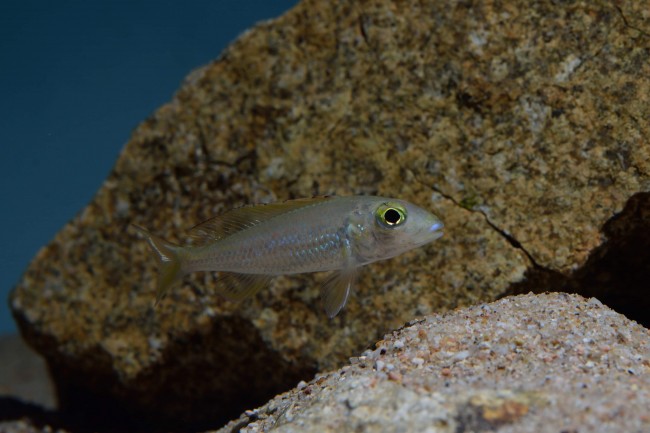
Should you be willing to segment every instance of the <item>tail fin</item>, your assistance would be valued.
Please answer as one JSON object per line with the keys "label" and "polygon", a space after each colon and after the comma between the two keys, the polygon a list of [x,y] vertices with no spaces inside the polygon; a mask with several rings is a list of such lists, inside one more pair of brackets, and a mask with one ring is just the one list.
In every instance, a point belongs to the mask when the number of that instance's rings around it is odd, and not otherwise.
{"label": "tail fin", "polygon": [[159,277],[155,305],[157,305],[164,297],[168,291],[180,282],[186,273],[183,267],[183,263],[181,255],[179,254],[182,247],[172,244],[157,236],[153,235],[143,228],[136,225],[132,226],[145,237],[154,255],[159,267]]}

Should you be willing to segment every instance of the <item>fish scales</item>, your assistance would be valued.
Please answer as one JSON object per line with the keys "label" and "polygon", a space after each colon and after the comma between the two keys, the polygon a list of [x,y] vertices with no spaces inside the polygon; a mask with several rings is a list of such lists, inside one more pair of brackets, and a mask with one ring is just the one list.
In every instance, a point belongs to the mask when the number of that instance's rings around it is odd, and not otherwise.
{"label": "fish scales", "polygon": [[335,270],[344,266],[346,258],[349,254],[349,241],[345,232],[347,220],[346,211],[350,211],[350,203],[336,201],[321,203],[276,217],[235,233],[218,242],[192,251],[187,267],[192,271],[222,271],[253,274],[278,275]]}

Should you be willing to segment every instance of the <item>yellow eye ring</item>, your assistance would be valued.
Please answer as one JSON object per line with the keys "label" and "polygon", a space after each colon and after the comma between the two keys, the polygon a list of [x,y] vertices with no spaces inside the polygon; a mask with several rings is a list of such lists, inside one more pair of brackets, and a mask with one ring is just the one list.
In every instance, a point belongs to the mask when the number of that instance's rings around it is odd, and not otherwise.
{"label": "yellow eye ring", "polygon": [[385,204],[377,209],[376,213],[376,217],[379,224],[385,227],[389,228],[393,228],[398,226],[404,223],[406,219],[406,211],[403,207],[395,205]]}

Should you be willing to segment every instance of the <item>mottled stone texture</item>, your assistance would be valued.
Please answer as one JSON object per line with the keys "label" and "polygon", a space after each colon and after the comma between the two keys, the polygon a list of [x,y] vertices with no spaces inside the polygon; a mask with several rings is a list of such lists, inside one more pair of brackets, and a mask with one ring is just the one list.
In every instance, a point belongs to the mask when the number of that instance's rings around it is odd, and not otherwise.
{"label": "mottled stone texture", "polygon": [[[138,127],[105,183],[91,204],[36,256],[11,298],[14,314],[27,341],[49,360],[63,406],[73,409],[83,402],[88,412],[133,413],[137,418],[213,424],[269,397],[321,369],[334,368],[383,334],[416,316],[491,299],[510,292],[556,288],[581,290],[598,269],[598,288],[605,296],[620,286],[647,319],[650,242],[647,235],[632,242],[616,241],[617,231],[603,232],[600,227],[622,210],[632,195],[650,190],[650,35],[650,1],[604,2],[545,2],[339,1],[307,0],[279,19],[259,25],[232,44],[218,60],[191,74],[173,99]],[[195,274],[154,310],[152,304],[156,274],[154,260],[129,224],[139,224],[173,241],[184,242],[187,228],[224,210],[243,204],[332,193],[396,195],[439,213],[446,225],[446,236],[427,247],[371,266],[363,273],[344,313],[331,322],[321,311],[317,294],[322,275],[282,278],[253,299],[235,306],[213,294],[214,275]],[[632,224],[625,233],[649,233],[648,194],[635,195],[636,211],[618,217]],[[606,267],[617,252],[636,258],[632,285],[619,284],[621,267]]]}
{"label": "mottled stone texture", "polygon": [[221,429],[217,433],[257,433],[264,432],[329,433],[346,432],[385,433],[414,432],[441,433],[476,432],[524,433],[593,432],[650,432],[650,331],[604,306],[596,299],[587,300],[575,295],[551,294],[518,296],[441,315],[428,316],[390,334],[347,366],[317,378],[275,398],[260,408],[247,412]]}

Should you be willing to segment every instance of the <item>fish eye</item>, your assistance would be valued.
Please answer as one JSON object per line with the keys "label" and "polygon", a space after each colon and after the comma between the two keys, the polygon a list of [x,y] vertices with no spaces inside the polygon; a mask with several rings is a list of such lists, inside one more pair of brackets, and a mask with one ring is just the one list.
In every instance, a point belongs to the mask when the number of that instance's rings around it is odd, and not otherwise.
{"label": "fish eye", "polygon": [[385,227],[392,228],[401,225],[406,219],[406,214],[405,209],[395,206],[387,205],[383,205],[379,207],[376,214],[378,222]]}

